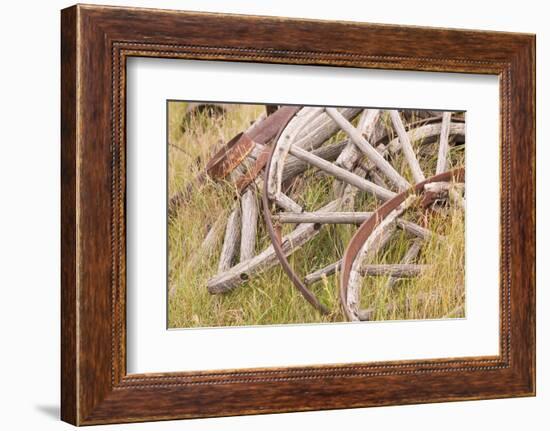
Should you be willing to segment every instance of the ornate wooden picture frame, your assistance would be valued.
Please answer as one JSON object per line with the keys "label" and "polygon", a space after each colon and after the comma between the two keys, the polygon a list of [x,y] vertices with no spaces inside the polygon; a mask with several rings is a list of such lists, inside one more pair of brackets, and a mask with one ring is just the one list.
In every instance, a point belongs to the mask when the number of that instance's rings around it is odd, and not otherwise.
{"label": "ornate wooden picture frame", "polygon": [[[535,395],[535,35],[340,22],[78,5],[62,11],[61,43],[62,191],[62,347],[61,416],[64,421],[78,425],[377,406]],[[475,357],[217,371],[128,374],[126,370],[126,243],[125,229],[126,155],[126,59],[137,56],[141,57],[336,66],[375,69],[470,73],[498,75],[500,84],[501,215],[500,224],[500,352],[499,356]]]}

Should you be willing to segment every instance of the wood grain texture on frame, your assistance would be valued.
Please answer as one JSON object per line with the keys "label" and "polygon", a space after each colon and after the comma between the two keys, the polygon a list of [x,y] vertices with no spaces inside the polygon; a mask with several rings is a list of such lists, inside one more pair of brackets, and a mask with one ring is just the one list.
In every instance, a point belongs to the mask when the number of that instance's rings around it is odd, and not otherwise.
{"label": "wood grain texture on frame", "polygon": [[[62,57],[62,147],[61,151],[62,227],[62,333],[61,419],[77,425],[215,416],[313,410],[535,395],[535,36],[520,34],[217,14],[78,5],[62,11]],[[280,368],[127,375],[125,343],[125,150],[125,67],[128,56],[136,56],[410,70],[494,74],[500,76],[501,138],[501,177],[500,356]]]}

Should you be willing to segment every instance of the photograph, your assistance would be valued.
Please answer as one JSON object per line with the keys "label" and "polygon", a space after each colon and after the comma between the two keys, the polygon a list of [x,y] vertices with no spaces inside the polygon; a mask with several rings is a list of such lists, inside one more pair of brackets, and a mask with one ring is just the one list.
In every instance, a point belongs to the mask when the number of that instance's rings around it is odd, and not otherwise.
{"label": "photograph", "polygon": [[[539,176],[550,172],[538,169],[536,114],[545,98],[536,95],[544,43],[550,34],[540,7],[509,5],[507,13],[494,14],[493,8],[477,1],[449,10],[438,3],[424,7],[399,0],[389,9],[386,4],[308,4],[208,5],[204,0],[177,10],[155,3],[110,5],[76,4],[22,9],[21,19],[8,20],[8,42],[27,56],[8,56],[17,67],[5,68],[9,109],[16,127],[6,139],[7,193],[18,194],[20,203],[8,204],[6,232],[15,239],[7,260],[7,291],[21,294],[22,307],[9,306],[4,318],[17,348],[30,346],[5,367],[18,383],[7,390],[17,398],[7,422],[39,425],[48,416],[53,427],[120,424],[171,429],[219,423],[230,429],[306,428],[333,429],[344,424],[434,429],[448,423],[461,430],[478,426],[479,416],[504,430],[521,428],[526,418],[539,419],[549,401],[536,390],[550,379],[538,376],[540,314],[537,303],[537,252],[541,243],[537,225]],[[50,107],[29,119],[28,100]],[[30,392],[17,376],[28,373],[37,368]],[[41,352],[37,366],[17,369]],[[36,73],[36,54],[50,61]],[[25,139],[27,130],[39,130],[39,139]],[[44,289],[49,274],[58,291]],[[9,153],[23,148],[22,164]],[[20,250],[22,265],[10,264]],[[33,296],[24,283],[37,287]]]}
{"label": "photograph", "polygon": [[415,107],[323,106],[289,105],[167,100],[167,291],[168,329],[408,320],[457,319],[466,318],[465,259],[465,142],[466,112],[420,109]]}

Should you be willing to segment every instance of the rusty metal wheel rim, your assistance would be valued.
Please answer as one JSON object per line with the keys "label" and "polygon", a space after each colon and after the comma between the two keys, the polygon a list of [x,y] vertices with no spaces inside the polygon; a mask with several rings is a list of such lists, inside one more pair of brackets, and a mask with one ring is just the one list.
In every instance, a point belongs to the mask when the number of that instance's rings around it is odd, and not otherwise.
{"label": "rusty metal wheel rim", "polygon": [[[264,176],[264,189],[262,195],[262,202],[264,219],[266,227],[277,257],[283,269],[294,285],[304,298],[315,308],[324,315],[330,312],[329,308],[322,304],[315,294],[308,289],[297,274],[292,268],[286,256],[282,247],[281,236],[280,230],[275,227],[271,216],[270,209],[271,201],[268,196],[268,180],[270,173],[271,163],[276,146],[274,144],[269,153],[269,156],[266,162]],[[281,128],[275,139],[275,143],[279,140],[286,127],[295,116],[298,111],[296,111]]]}
{"label": "rusty metal wheel rim", "polygon": [[[378,225],[409,196],[415,194],[425,194],[424,185],[437,182],[453,182],[464,183],[464,168],[458,168],[431,177],[402,192],[392,199],[387,201],[376,210],[373,215],[360,226],[348,244],[343,256],[339,284],[339,296],[343,311],[348,320],[358,320],[350,312],[349,308],[346,305],[348,301],[348,284],[353,263],[363,245]],[[429,202],[424,203],[427,206]]]}
{"label": "rusty metal wheel rim", "polygon": [[[328,314],[330,311],[307,286],[306,284],[292,267],[283,249],[283,243],[281,239],[281,231],[280,226],[274,223],[270,209],[273,201],[270,197],[269,184],[269,180],[272,167],[272,162],[279,139],[292,119],[290,119],[281,129],[270,152],[266,165],[264,177],[264,189],[262,195],[264,221],[278,259],[283,269],[296,288],[308,302],[323,314]],[[425,184],[438,180],[442,181],[450,175],[456,175],[458,171],[437,175],[427,180],[411,185],[404,191],[392,198],[384,197],[387,199],[386,203],[379,207],[372,217],[364,222],[363,225],[368,225],[375,215],[379,217],[383,208],[389,208],[392,206],[387,202],[395,202],[396,205],[409,194],[420,188],[421,190]],[[439,128],[433,127],[433,123],[437,123],[441,118],[430,117],[409,124],[409,129],[416,129],[415,125],[423,125],[420,127],[427,127],[428,132],[427,136],[431,137],[439,134]],[[449,120],[455,127],[455,134],[464,134],[464,124],[460,119],[453,123]],[[344,295],[342,293],[342,285],[340,282],[340,300],[343,306]],[[344,313],[348,320],[352,320],[349,314],[344,309]],[[389,141],[385,148],[389,148],[392,141]],[[349,270],[346,276],[346,284],[349,277]],[[459,169],[462,176],[464,171]],[[350,248],[347,246],[346,251]]]}

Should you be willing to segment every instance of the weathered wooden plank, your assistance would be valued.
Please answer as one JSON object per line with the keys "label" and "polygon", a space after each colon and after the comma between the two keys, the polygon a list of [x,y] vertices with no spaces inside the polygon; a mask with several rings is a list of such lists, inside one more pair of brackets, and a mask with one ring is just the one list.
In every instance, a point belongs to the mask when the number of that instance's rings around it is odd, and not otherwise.
{"label": "weathered wooden plank", "polygon": [[306,151],[297,147],[291,147],[290,152],[292,155],[328,173],[337,178],[360,189],[360,190],[374,194],[378,198],[382,200],[389,200],[397,194],[381,187],[376,184],[354,174]]}
{"label": "weathered wooden plank", "polygon": [[[333,212],[325,212],[321,213],[316,211],[314,212],[290,212],[280,213],[273,215],[273,219],[281,223],[308,223],[331,224],[360,224],[367,220],[372,214],[372,212],[353,212],[349,211]],[[427,239],[436,234],[428,229],[410,221],[399,218],[396,221],[398,227],[422,239]]]}
{"label": "weathered wooden plank", "polygon": [[370,212],[362,212],[342,211],[340,212],[304,212],[298,213],[294,212],[274,214],[273,219],[281,223],[308,223],[331,224],[360,224],[373,214]]}
{"label": "weathered wooden plank", "polygon": [[[286,159],[283,171],[282,181],[285,182],[306,171],[310,165],[303,161],[291,155],[289,155]],[[339,155],[349,142],[348,139],[340,142],[320,147],[312,151],[311,153],[319,157],[328,161],[335,161]]]}
{"label": "weathered wooden plank", "polygon": [[[368,142],[372,142],[371,139],[379,123],[381,112],[379,109],[364,109],[359,120],[357,128],[358,132],[365,136]],[[336,165],[348,170],[352,169],[356,162],[362,154],[355,143],[351,139],[349,143],[345,148],[335,162]]]}
{"label": "weathered wooden plank", "polygon": [[[410,141],[413,142],[419,140],[425,141],[433,139],[440,135],[441,131],[441,123],[437,123],[433,124],[430,124],[415,128],[407,132]],[[460,136],[464,137],[465,133],[465,124],[463,123],[452,122],[450,125],[449,134],[451,136]],[[389,142],[386,146],[381,145],[377,146],[381,148],[385,151],[389,150],[392,154],[401,148],[401,143],[398,137]]]}
{"label": "weathered wooden plank", "polygon": [[415,182],[418,183],[424,181],[425,177],[421,169],[410,140],[398,111],[394,110],[389,110],[390,116],[394,128],[398,136],[404,156],[408,164]]}
{"label": "weathered wooden plank", "polygon": [[250,259],[254,256],[255,250],[258,221],[258,202],[256,198],[256,193],[250,186],[241,197],[241,232],[240,255],[240,262],[242,262]]}
{"label": "weathered wooden plank", "polygon": [[450,129],[451,119],[451,112],[444,112],[442,118],[439,147],[438,152],[438,156],[436,168],[436,174],[437,174],[447,171],[448,161],[447,159],[448,155],[449,145],[448,141]]}
{"label": "weathered wooden plank", "polygon": [[[219,273],[207,282],[208,291],[213,294],[228,292],[246,281],[251,277],[268,269],[279,262],[276,255],[273,245],[270,245],[259,254],[248,260],[240,263],[234,266],[226,271]],[[299,225],[290,233],[282,238],[282,249],[286,256],[290,255],[299,249],[304,244],[309,241],[318,234],[319,230],[317,226],[313,223],[305,223]],[[333,211],[339,208],[341,200],[336,198],[318,211]]]}
{"label": "weathered wooden plank", "polygon": [[407,189],[410,185],[378,151],[363,137],[361,133],[334,108],[326,108],[326,111],[331,117],[341,128],[367,157],[372,161],[379,170],[401,190]]}
{"label": "weathered wooden plank", "polygon": [[[396,279],[408,277],[413,277],[418,275],[428,267],[427,265],[404,264],[367,264],[362,269],[362,276],[389,276]],[[341,260],[340,260],[307,275],[304,279],[305,284],[309,285],[319,281],[339,271],[341,267]]]}
{"label": "weathered wooden plank", "polygon": [[272,199],[278,206],[287,211],[294,212],[302,212],[302,207],[289,197],[282,193],[277,193]]}
{"label": "weathered wooden plank", "polygon": [[225,233],[224,241],[220,255],[218,267],[219,272],[225,271],[230,268],[236,255],[239,243],[240,233],[240,208],[237,204],[236,206],[228,217]]}
{"label": "weathered wooden plank", "polygon": [[[422,245],[422,240],[416,239],[406,252],[405,255],[401,261],[401,265],[408,265],[412,264],[418,255],[421,249]],[[386,288],[392,288],[395,284],[401,277],[399,275],[391,274],[386,284]]]}

